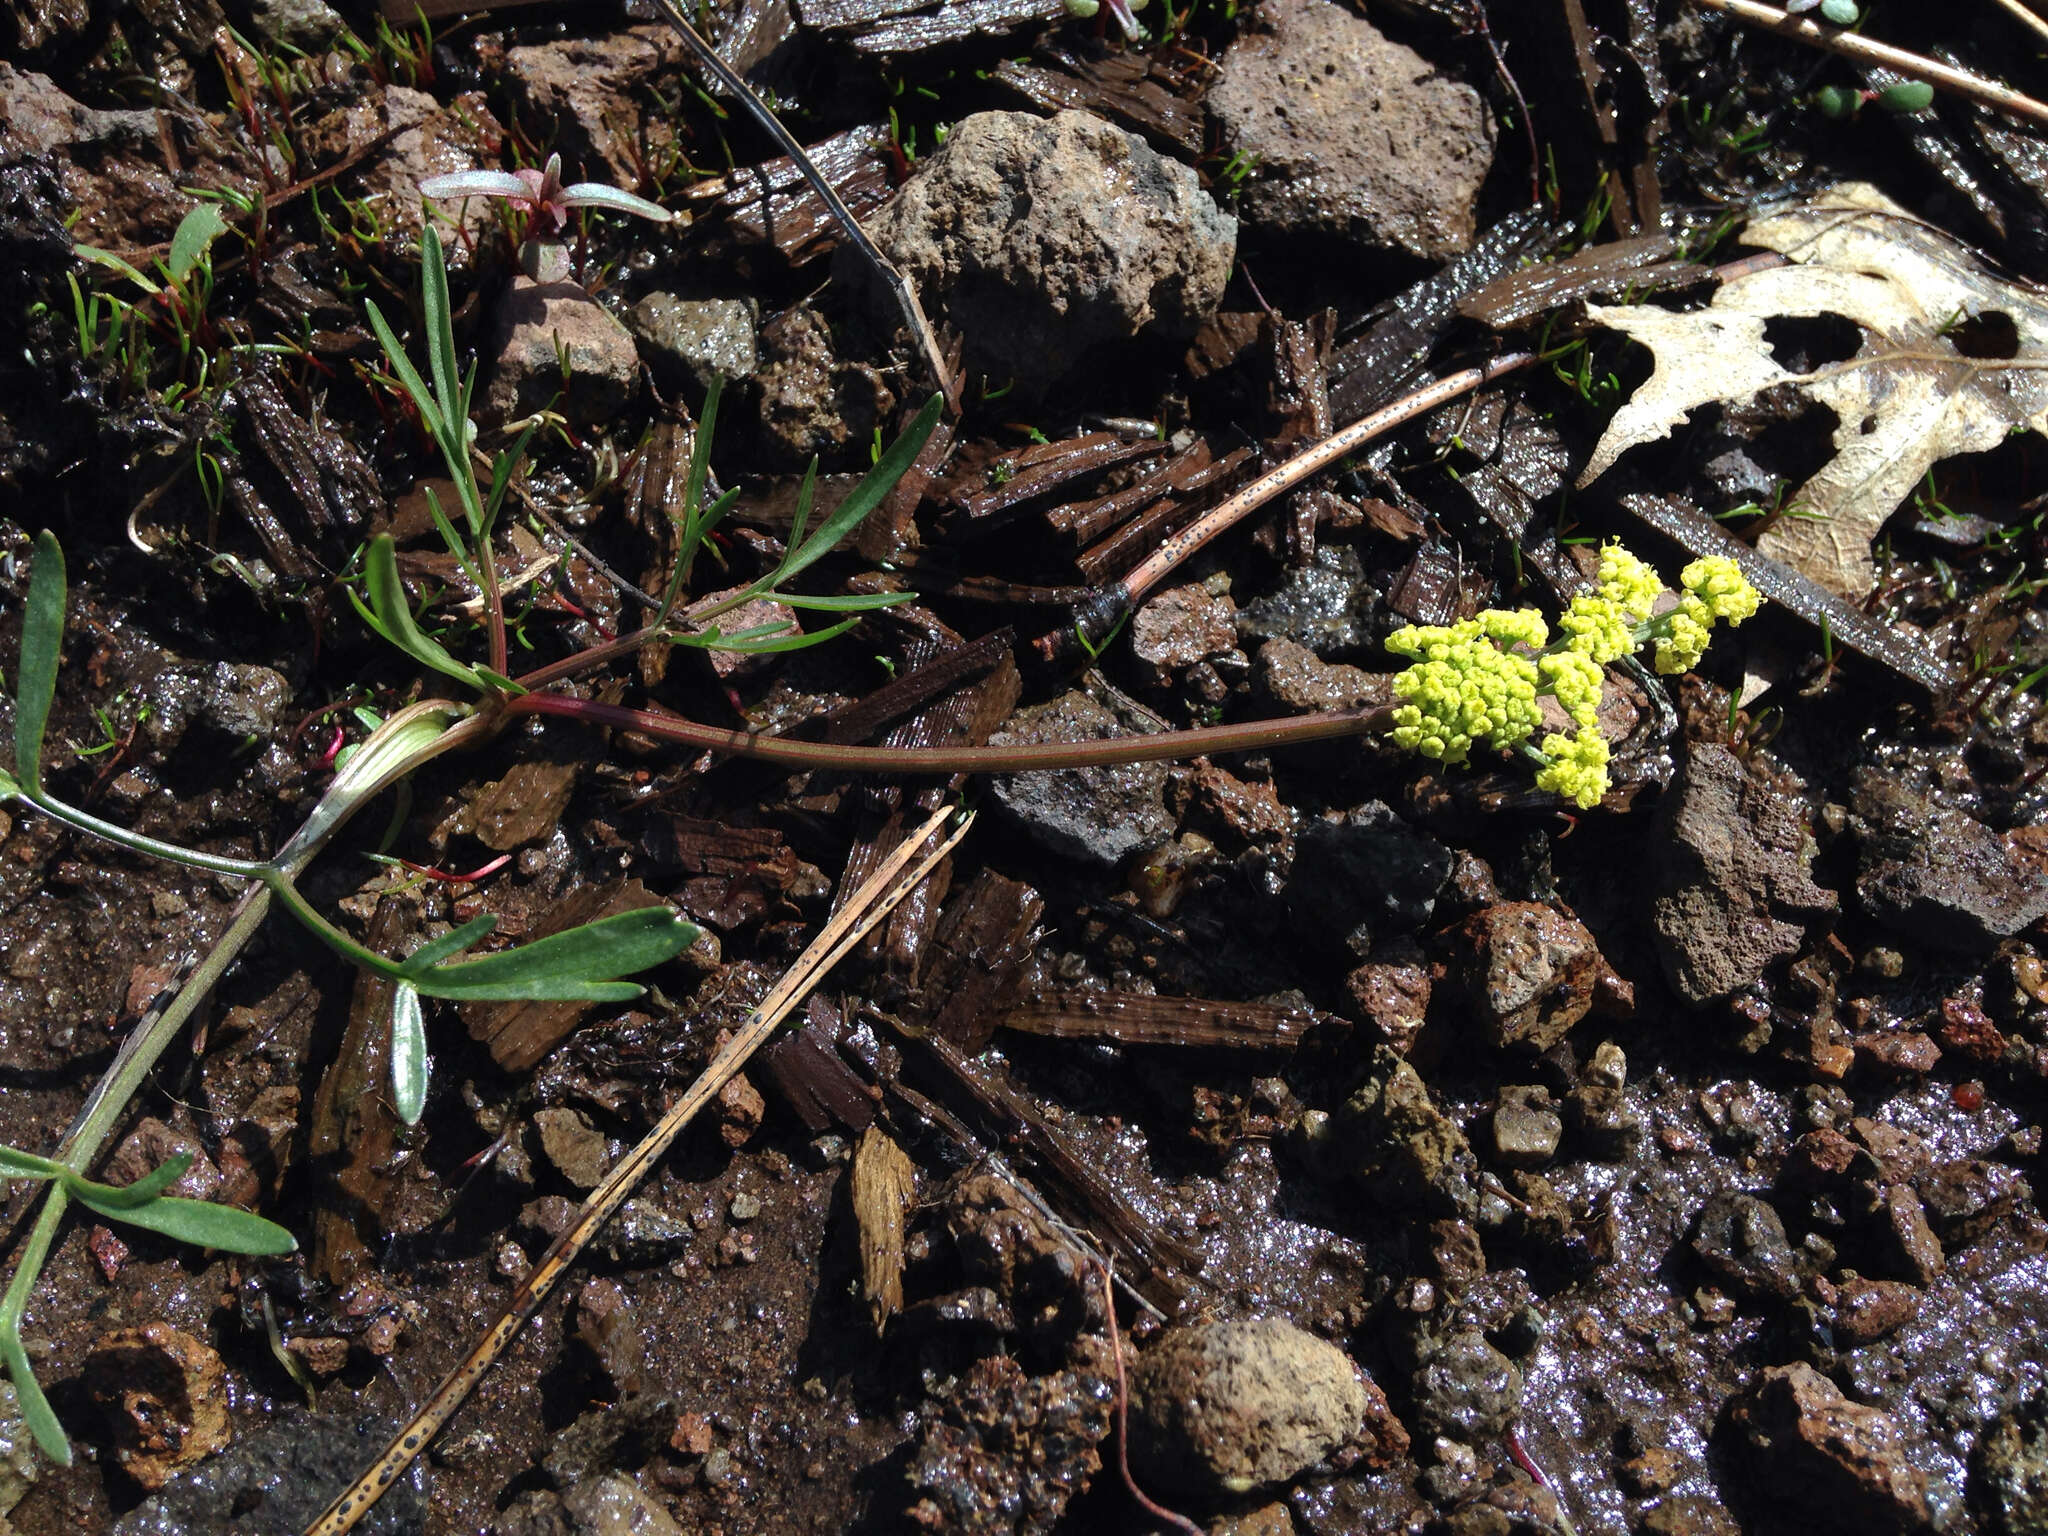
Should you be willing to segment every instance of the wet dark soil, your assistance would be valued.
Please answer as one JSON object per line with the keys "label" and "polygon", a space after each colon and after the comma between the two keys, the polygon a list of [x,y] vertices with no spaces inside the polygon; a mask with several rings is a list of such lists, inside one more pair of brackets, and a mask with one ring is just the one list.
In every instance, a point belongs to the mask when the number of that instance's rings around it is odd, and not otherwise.
{"label": "wet dark soil", "polygon": [[[23,1332],[78,1460],[0,1455],[0,1530],[296,1531],[458,1362],[598,1178],[653,1124],[885,848],[949,795],[982,809],[970,839],[671,1153],[367,1528],[402,1532],[1121,1532],[1156,1529],[1119,1472],[1115,1349],[1260,1318],[1335,1346],[1366,1380],[1300,1405],[1298,1465],[1234,1488],[1149,1420],[1153,1497],[1220,1533],[2048,1531],[2048,1233],[2036,1198],[2048,1067],[2048,627],[2038,446],[2024,436],[1938,472],[1887,528],[1874,591],[1822,599],[1791,578],[1689,678],[1612,677],[1615,791],[1593,811],[1539,792],[1509,757],[1443,770],[1368,740],[1238,751],[1209,761],[955,779],[785,770],[552,720],[435,764],[356,823],[304,882],[324,911],[388,953],[486,911],[515,939],[658,898],[712,934],[628,1005],[430,1009],[433,1085],[417,1128],[392,1114],[377,988],[274,917],[131,1109],[111,1167],[197,1150],[190,1192],[260,1209],[300,1239],[290,1260],[231,1260],[73,1218],[32,1296]],[[1826,441],[1794,399],[1707,413],[1585,491],[1571,486],[1609,412],[1648,364],[1611,336],[1566,353],[1584,295],[1620,293],[1644,261],[1731,259],[1735,218],[1766,199],[1860,178],[2021,278],[2039,274],[2047,162],[2038,133],[1963,103],[1830,120],[1817,88],[1892,83],[1685,5],[1260,2],[1144,10],[1150,42],[1043,4],[713,3],[709,31],[908,268],[962,373],[961,408],[914,477],[806,588],[917,593],[819,648],[750,658],[651,650],[576,685],[590,696],[808,740],[926,747],[1135,734],[1384,703],[1394,627],[1570,598],[1606,536],[1676,573],[1697,524],[1755,542]],[[23,0],[1,22],[0,656],[13,666],[34,534],[55,529],[70,558],[72,605],[47,775],[73,803],[158,838],[243,857],[280,847],[364,725],[424,687],[348,602],[366,537],[390,530],[423,621],[473,658],[482,634],[424,503],[440,464],[383,370],[364,310],[374,300],[418,349],[419,177],[546,161],[692,213],[668,227],[578,215],[544,340],[507,341],[517,217],[473,205],[448,229],[458,339],[496,399],[550,409],[498,558],[514,597],[515,672],[615,637],[664,580],[707,375],[733,371],[710,460],[740,502],[689,580],[704,595],[773,567],[810,456],[835,500],[931,392],[917,345],[821,204],[650,13],[549,4],[381,23],[367,6]],[[131,1027],[226,925],[237,886],[9,813],[0,814],[0,1143],[47,1153]],[[1525,344],[1560,353],[1362,451],[1207,545],[1120,624],[1113,584],[1200,509],[1420,380]],[[146,1487],[95,1342],[160,1323],[218,1355],[233,1445]],[[229,217],[196,319],[77,254],[77,240],[147,268],[203,193]],[[2034,88],[2030,35],[1987,7],[1953,35],[1879,5],[1874,31]],[[1502,276],[1584,247],[1612,273],[1503,319]],[[1011,220],[1057,211],[1028,241],[943,214],[999,192]],[[117,337],[90,292],[138,306]],[[1342,136],[1384,110],[1386,148]]]}

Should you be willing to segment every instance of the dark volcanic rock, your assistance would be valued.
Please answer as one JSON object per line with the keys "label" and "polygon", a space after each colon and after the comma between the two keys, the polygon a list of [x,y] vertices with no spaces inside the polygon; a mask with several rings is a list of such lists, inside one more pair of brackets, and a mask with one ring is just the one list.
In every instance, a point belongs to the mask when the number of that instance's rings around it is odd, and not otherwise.
{"label": "dark volcanic rock", "polygon": [[1758,980],[1771,961],[1797,951],[1809,920],[1835,910],[1836,897],[1809,878],[1814,848],[1800,802],[1754,776],[1733,751],[1717,742],[1694,743],[1659,809],[1657,883],[1652,914],[1664,968],[1675,990],[1694,1005],[1722,997]]}
{"label": "dark volcanic rock", "polygon": [[1098,1446],[1109,1431],[1114,1384],[1100,1377],[1065,1371],[1029,1378],[1014,1359],[995,1354],[970,1367],[930,1419],[906,1471],[912,1490],[920,1496],[907,1513],[912,1526],[922,1531],[1041,1536],[1053,1529],[1070,1500],[1087,1486],[1102,1464]]}
{"label": "dark volcanic rock", "polygon": [[[231,1449],[167,1484],[163,1490],[122,1517],[112,1529],[119,1536],[297,1536],[382,1448],[390,1427],[315,1416],[281,1414],[263,1428],[241,1437]],[[356,1528],[367,1536],[412,1536],[425,1528],[425,1505],[418,1471],[389,1487]]]}
{"label": "dark volcanic rock", "polygon": [[1187,334],[1214,310],[1235,259],[1236,223],[1203,192],[1192,169],[1163,158],[1137,137],[1083,112],[1064,110],[1049,120],[1025,113],[983,112],[962,120],[870,226],[874,239],[911,277],[934,320],[945,319],[965,334],[967,366],[1036,393],[1071,369],[1091,347],[1151,330]]}
{"label": "dark volcanic rock", "polygon": [[1874,920],[1924,943],[1965,951],[1987,949],[2048,916],[2048,875],[2012,857],[2004,838],[1962,812],[1938,807],[1897,777],[1868,768],[1859,774],[1853,803],[1862,857],[1855,890]]}
{"label": "dark volcanic rock", "polygon": [[1712,1197],[1696,1218],[1691,1243],[1694,1252],[1719,1278],[1741,1293],[1753,1297],[1789,1299],[1798,1293],[1802,1279],[1799,1256],[1790,1243],[1778,1212],[1766,1202],[1746,1193],[1725,1191]]}
{"label": "dark volcanic rock", "polygon": [[1438,1107],[1417,1070],[1390,1047],[1380,1046],[1373,1051],[1366,1081],[1329,1120],[1321,1133],[1336,1163],[1378,1195],[1402,1206],[1470,1220],[1478,1207],[1473,1180],[1478,1167],[1471,1147],[1460,1125]]}
{"label": "dark volcanic rock", "polygon": [[1767,1495],[1809,1513],[1819,1529],[1870,1536],[1932,1529],[1928,1476],[1909,1464],[1897,1422],[1879,1409],[1847,1399],[1833,1382],[1807,1364],[1797,1363],[1766,1370],[1755,1388],[1734,1409],[1734,1421],[1755,1454]]}
{"label": "dark volcanic rock", "polygon": [[1355,548],[1325,544],[1318,546],[1314,561],[1306,567],[1290,568],[1273,589],[1245,605],[1238,618],[1239,634],[1247,640],[1287,640],[1308,648],[1327,662],[1364,654],[1373,641],[1370,620],[1378,598],[1367,582],[1362,561]]}
{"label": "dark volcanic rock", "polygon": [[1412,932],[1430,919],[1436,895],[1450,875],[1453,855],[1437,840],[1411,826],[1384,803],[1372,800],[1337,819],[1320,818],[1306,823],[1297,834],[1296,855],[1284,897],[1299,920],[1326,938],[1354,937],[1354,947],[1363,951],[1392,935]]}
{"label": "dark volcanic rock", "polygon": [[1475,1330],[1457,1333],[1429,1355],[1415,1372],[1412,1384],[1418,1433],[1431,1438],[1441,1436],[1476,1445],[1496,1437],[1513,1419],[1520,1408],[1524,1384],[1520,1369]]}
{"label": "dark volcanic rock", "polygon": [[[1132,854],[1173,834],[1175,822],[1164,801],[1168,769],[1161,763],[1147,763],[1026,773],[994,778],[990,795],[1033,838],[1057,854],[1100,869],[1114,869]],[[993,739],[993,744],[1101,740],[1128,734],[1115,714],[1085,693],[1075,690],[1045,704],[1019,710]]]}

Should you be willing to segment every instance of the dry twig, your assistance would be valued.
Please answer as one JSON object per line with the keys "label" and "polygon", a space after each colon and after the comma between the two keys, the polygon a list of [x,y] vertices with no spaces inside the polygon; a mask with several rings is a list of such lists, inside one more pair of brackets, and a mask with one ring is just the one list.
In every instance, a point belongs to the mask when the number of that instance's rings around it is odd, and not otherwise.
{"label": "dry twig", "polygon": [[1723,11],[1751,25],[1831,51],[1853,61],[1892,69],[1936,88],[2013,115],[2048,124],[2048,105],[2003,85],[1918,54],[1813,21],[1752,0],[1696,0],[1703,6]]}
{"label": "dry twig", "polygon": [[695,1081],[683,1098],[587,1198],[575,1222],[558,1237],[516,1290],[505,1311],[365,1472],[308,1527],[305,1536],[346,1536],[448,1422],[528,1320],[537,1313],[591,1239],[626,1200],[702,1108],[711,1101],[832,966],[864,938],[963,837],[974,819],[969,814],[948,834],[943,824],[954,814],[949,806],[934,814],[886,860],[824,928]]}

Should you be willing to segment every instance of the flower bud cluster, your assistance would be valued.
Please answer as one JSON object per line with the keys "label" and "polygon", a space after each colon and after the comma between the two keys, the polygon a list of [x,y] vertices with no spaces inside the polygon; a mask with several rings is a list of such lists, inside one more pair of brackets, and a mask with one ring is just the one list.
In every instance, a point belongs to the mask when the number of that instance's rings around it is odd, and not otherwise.
{"label": "flower bud cluster", "polygon": [[[1619,545],[1611,542],[1601,552],[1597,590],[1573,599],[1552,641],[1543,617],[1533,610],[1489,610],[1449,626],[1410,626],[1388,636],[1387,647],[1415,662],[1396,677],[1393,739],[1398,745],[1449,764],[1466,762],[1473,747],[1519,748],[1538,762],[1537,785],[1591,809],[1608,792],[1610,745],[1597,726],[1605,666],[1652,643],[1659,673],[1685,671],[1698,663],[1715,622],[1739,625],[1756,611],[1760,597],[1730,558],[1706,557],[1684,567],[1677,604],[1652,617],[1665,591],[1654,569]],[[1539,697],[1554,696],[1577,730],[1546,733],[1540,748],[1527,744],[1541,721]]]}

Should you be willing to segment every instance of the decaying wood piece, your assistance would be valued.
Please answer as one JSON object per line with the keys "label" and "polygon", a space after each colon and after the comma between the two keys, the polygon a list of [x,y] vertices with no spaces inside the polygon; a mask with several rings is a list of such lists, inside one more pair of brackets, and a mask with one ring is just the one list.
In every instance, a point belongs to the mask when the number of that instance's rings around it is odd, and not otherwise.
{"label": "decaying wood piece", "polygon": [[832,35],[865,54],[887,54],[915,52],[985,36],[1000,35],[1027,25],[1064,18],[1063,0],[796,0],[799,19],[807,27]]}
{"label": "decaying wood piece", "polygon": [[1109,49],[1099,43],[1083,42],[1068,48],[1044,43],[1032,60],[1001,60],[996,66],[993,79],[1014,89],[1042,111],[1084,110],[1143,136],[1164,153],[1192,160],[1202,153],[1204,129],[1199,74],[1187,79],[1171,69],[1169,59],[1158,54]]}
{"label": "decaying wood piece", "polygon": [[906,1018],[947,1038],[971,1053],[987,1043],[1020,970],[1032,954],[1034,930],[1045,909],[1043,899],[1032,887],[988,870],[980,871],[943,911],[924,958],[917,994],[904,1008]]}
{"label": "decaying wood piece", "polygon": [[[687,196],[711,201],[710,211],[725,215],[708,242],[711,249],[733,241],[771,244],[793,265],[801,265],[829,252],[845,238],[843,230],[793,158],[784,155],[693,186]],[[890,139],[887,124],[862,124],[805,148],[815,167],[856,217],[865,217],[886,202],[893,192],[886,150]]]}
{"label": "decaying wood piece", "polygon": [[916,1197],[916,1171],[907,1155],[881,1126],[871,1124],[863,1133],[855,1151],[850,1173],[850,1196],[858,1228],[863,1296],[874,1331],[880,1336],[891,1319],[902,1311],[906,1216]]}
{"label": "decaying wood piece", "polygon": [[1312,1009],[1271,1003],[1219,1001],[1201,998],[1068,988],[1047,990],[1009,1008],[1001,1017],[1003,1027],[1025,1033],[1064,1039],[1084,1039],[1141,1045],[1292,1050],[1309,1030],[1328,1017]]}

